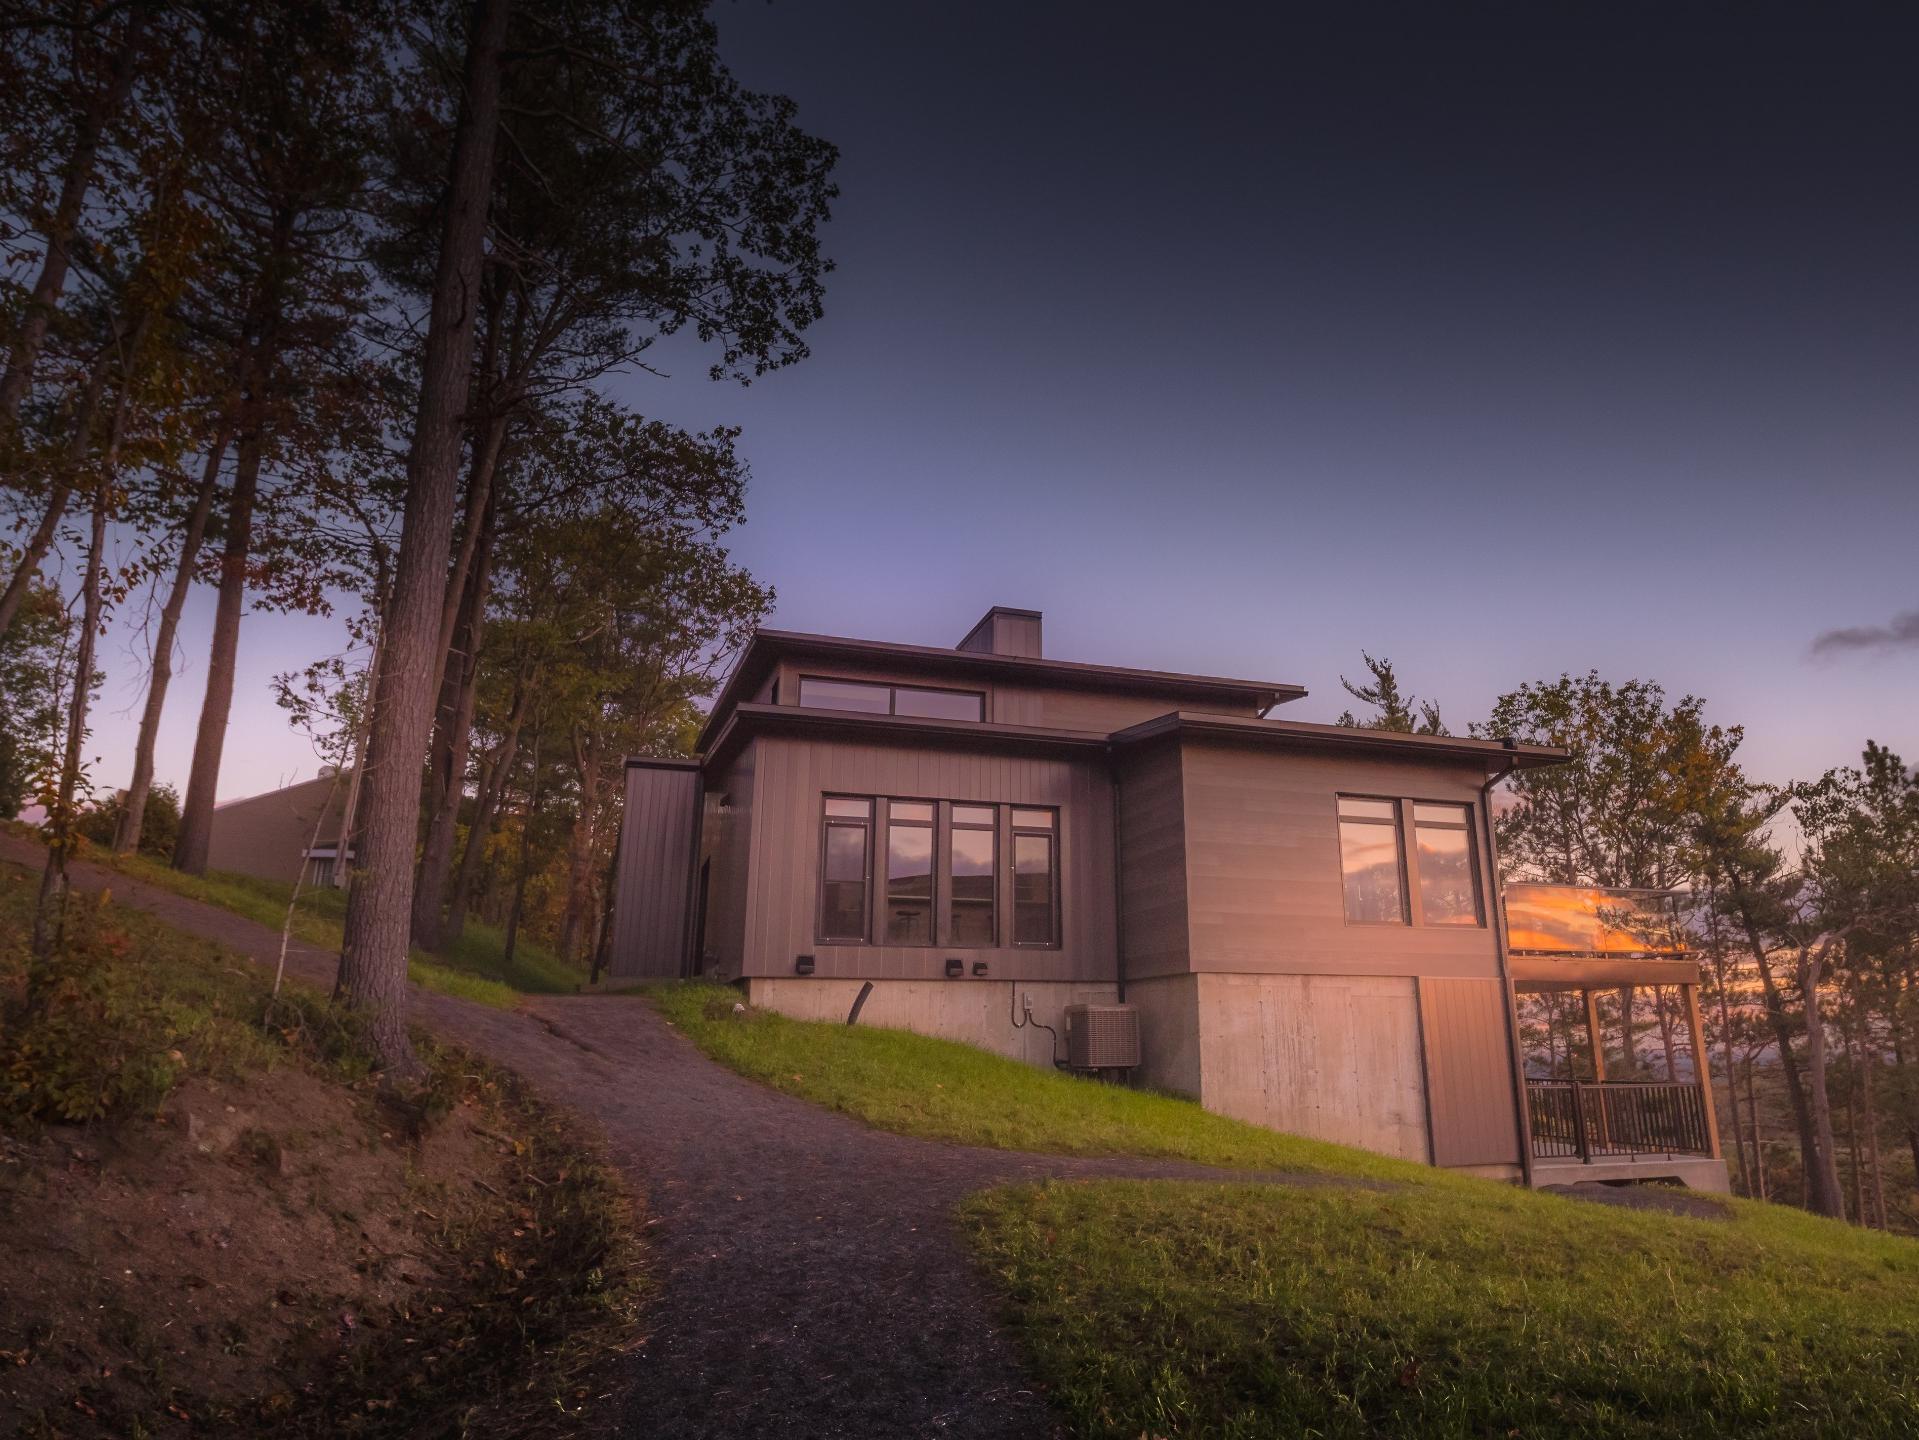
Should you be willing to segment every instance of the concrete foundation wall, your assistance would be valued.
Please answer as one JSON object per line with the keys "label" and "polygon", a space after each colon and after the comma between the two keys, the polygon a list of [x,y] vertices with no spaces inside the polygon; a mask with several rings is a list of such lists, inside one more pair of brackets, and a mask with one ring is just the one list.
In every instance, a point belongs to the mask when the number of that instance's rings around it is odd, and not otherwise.
{"label": "concrete foundation wall", "polygon": [[1208,1110],[1258,1125],[1422,1162],[1430,1158],[1415,982],[1409,977],[1201,974],[1129,982],[1127,999],[1141,1010],[1144,1083],[1197,1097]]}
{"label": "concrete foundation wall", "polygon": [[[1065,1055],[1065,1008],[1075,1003],[1114,1003],[1115,985],[975,979],[956,980],[876,980],[861,1012],[858,1024],[900,1029],[965,1043],[1043,1067],[1052,1067],[1054,1040],[1040,1024],[1057,1031],[1060,1059]],[[746,981],[748,1003],[798,1019],[844,1022],[861,989],[862,981],[819,977],[752,977]],[[1031,996],[1034,1023],[1016,1028],[1014,1018],[1024,1018],[1022,999]]]}

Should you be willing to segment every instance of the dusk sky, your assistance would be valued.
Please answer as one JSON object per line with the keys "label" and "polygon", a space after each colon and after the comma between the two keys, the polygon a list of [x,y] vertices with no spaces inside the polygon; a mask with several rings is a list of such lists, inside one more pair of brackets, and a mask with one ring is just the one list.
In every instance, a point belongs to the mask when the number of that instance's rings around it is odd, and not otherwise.
{"label": "dusk sky", "polygon": [[[697,353],[677,344],[619,393],[639,409],[693,426],[739,423],[755,477],[735,555],[779,591],[778,627],[950,645],[994,602],[1043,610],[1050,656],[1304,683],[1288,718],[1332,720],[1367,648],[1462,731],[1502,688],[1587,667],[1707,696],[1712,718],[1748,727],[1747,763],[1774,780],[1853,760],[1868,735],[1919,758],[1919,109],[1917,12],[1884,7],[1366,5],[1173,7],[787,3],[717,9],[733,69],[746,84],[796,98],[804,124],[842,147],[828,295],[809,361],[744,388],[707,382]],[[249,617],[221,797],[313,775],[315,758],[272,706],[265,679],[339,646],[340,622]],[[204,673],[211,591],[199,594],[158,762],[160,777],[184,784]],[[123,783],[142,684],[117,632],[95,742],[101,785]]]}

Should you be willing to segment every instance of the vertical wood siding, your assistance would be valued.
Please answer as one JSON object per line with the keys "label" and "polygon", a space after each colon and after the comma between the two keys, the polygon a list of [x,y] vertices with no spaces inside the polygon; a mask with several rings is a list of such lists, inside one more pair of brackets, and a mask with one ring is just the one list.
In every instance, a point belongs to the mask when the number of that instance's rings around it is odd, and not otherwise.
{"label": "vertical wood siding", "polygon": [[[894,743],[759,736],[748,747],[755,757],[751,822],[751,881],[747,890],[741,973],[752,976],[792,975],[797,954],[814,954],[817,976],[839,978],[920,979],[943,978],[948,957],[987,962],[991,979],[1110,982],[1116,977],[1111,787],[1103,759],[1055,759]],[[822,945],[816,938],[821,804],[825,793],[1058,807],[1062,946],[1056,949],[1000,947]],[[998,925],[1002,939],[1011,934],[1011,897],[1006,845],[1001,837]],[[874,884],[883,874],[883,855],[874,853]]]}
{"label": "vertical wood siding", "polygon": [[757,741],[748,743],[726,769],[708,780],[701,836],[701,860],[710,867],[707,904],[700,969],[711,978],[736,979],[742,972],[748,899],[752,885],[751,848]]}
{"label": "vertical wood siding", "polygon": [[689,873],[699,812],[699,772],[691,767],[627,766],[610,962],[611,974],[623,977],[676,977],[681,973],[688,943],[693,874]]}
{"label": "vertical wood siding", "polygon": [[1127,980],[1185,973],[1190,967],[1185,826],[1180,747],[1175,743],[1149,746],[1125,758],[1120,773],[1120,868]]}
{"label": "vertical wood siding", "polygon": [[1519,1162],[1515,1085],[1505,1013],[1504,983],[1496,979],[1453,979],[1422,977],[1419,982],[1420,1017],[1425,1051],[1434,1163],[1442,1166],[1514,1164]]}

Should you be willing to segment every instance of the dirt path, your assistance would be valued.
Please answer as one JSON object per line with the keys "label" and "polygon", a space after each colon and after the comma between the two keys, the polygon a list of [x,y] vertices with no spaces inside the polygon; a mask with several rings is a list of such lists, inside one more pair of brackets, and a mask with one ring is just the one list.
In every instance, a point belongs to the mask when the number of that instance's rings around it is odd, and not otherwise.
{"label": "dirt path", "polygon": [[[1054,1177],[1243,1178],[1195,1167],[1119,1159],[1088,1160],[978,1149],[888,1135],[741,1078],[708,1060],[642,1000],[630,997],[533,998],[513,1013],[414,990],[417,1019],[517,1071],[544,1097],[595,1124],[649,1206],[649,1259],[658,1295],[634,1358],[623,1433],[638,1437],[1038,1437],[1056,1433],[1043,1397],[1027,1388],[953,1222],[953,1206],[967,1193],[993,1183]],[[78,890],[110,888],[116,899],[272,965],[278,951],[278,932],[99,867],[79,863],[72,876]],[[288,972],[309,983],[331,986],[334,954],[295,941]],[[38,846],[0,833],[0,859],[38,865]]]}

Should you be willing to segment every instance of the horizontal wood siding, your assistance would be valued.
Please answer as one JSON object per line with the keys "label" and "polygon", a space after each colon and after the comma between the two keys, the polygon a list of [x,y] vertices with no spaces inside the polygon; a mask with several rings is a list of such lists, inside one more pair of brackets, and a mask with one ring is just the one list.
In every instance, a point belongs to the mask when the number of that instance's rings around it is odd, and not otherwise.
{"label": "horizontal wood siding", "polygon": [[[942,978],[947,957],[987,962],[991,979],[1110,982],[1116,977],[1111,788],[1103,760],[1052,759],[905,744],[762,736],[752,743],[755,761],[752,862],[743,951],[745,975],[791,976],[799,954],[812,954],[820,977],[891,979]],[[1058,949],[820,945],[816,936],[821,804],[825,793],[1059,807],[1061,819],[1060,846],[1062,946]],[[1010,934],[1010,893],[1006,849],[1002,843],[999,924],[1002,936]]]}
{"label": "horizontal wood siding", "polygon": [[1419,982],[1420,1014],[1426,1061],[1427,1085],[1435,1164],[1444,1166],[1518,1164],[1519,1158],[1515,1081],[1505,1013],[1504,983],[1496,979],[1447,979],[1422,977]]}
{"label": "horizontal wood siding", "polygon": [[[1182,760],[1192,967],[1199,971],[1266,973],[1497,976],[1496,941],[1491,927],[1349,925],[1345,919],[1336,808],[1340,793],[1477,804],[1481,773],[1474,764],[1323,756],[1204,741],[1186,742]],[[1488,870],[1477,830],[1482,891]]]}
{"label": "horizontal wood siding", "polygon": [[1143,748],[1125,757],[1120,772],[1120,866],[1126,975],[1129,982],[1155,976],[1185,974],[1190,968],[1185,830],[1180,747],[1173,742]]}
{"label": "horizontal wood siding", "polygon": [[619,850],[618,881],[614,907],[614,932],[610,949],[610,972],[619,977],[675,978],[681,974],[689,936],[694,832],[698,817],[699,773],[692,768],[628,766]]}

